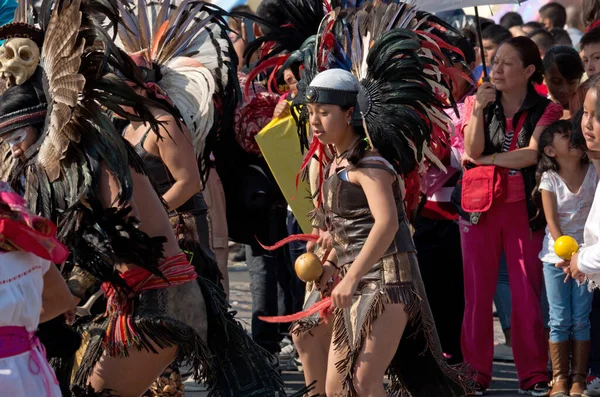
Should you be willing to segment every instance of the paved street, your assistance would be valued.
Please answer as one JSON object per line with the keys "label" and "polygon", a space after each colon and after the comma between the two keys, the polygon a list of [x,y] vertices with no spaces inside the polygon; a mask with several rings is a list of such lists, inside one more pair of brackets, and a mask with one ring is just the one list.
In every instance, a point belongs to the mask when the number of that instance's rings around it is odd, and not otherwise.
{"label": "paved street", "polygon": [[[230,267],[230,301],[234,309],[238,311],[237,317],[248,330],[250,329],[251,317],[251,297],[249,291],[249,279],[247,270],[241,263],[234,266]],[[518,384],[516,378],[516,371],[513,363],[506,363],[496,362],[494,365],[494,379],[490,389],[486,396],[519,396],[518,391]],[[304,386],[304,382],[302,373],[286,371],[283,375],[284,379],[291,390],[297,390]],[[495,318],[495,339],[496,343],[500,343],[504,341],[499,322]],[[206,397],[208,393],[202,392],[187,392],[186,397]]]}

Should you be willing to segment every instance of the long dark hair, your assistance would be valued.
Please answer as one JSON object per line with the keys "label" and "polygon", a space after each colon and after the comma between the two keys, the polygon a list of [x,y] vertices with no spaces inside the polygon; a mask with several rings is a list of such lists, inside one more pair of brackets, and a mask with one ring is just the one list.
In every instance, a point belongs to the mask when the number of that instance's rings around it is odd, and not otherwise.
{"label": "long dark hair", "polygon": [[569,46],[563,45],[557,45],[550,48],[550,49],[545,55],[543,62],[545,70],[549,70],[554,66],[556,66],[559,72],[567,81],[580,80],[584,72],[584,67],[580,57],[576,50]]}
{"label": "long dark hair", "polygon": [[[368,142],[366,138],[366,133],[363,127],[353,123],[353,128],[360,138],[355,143],[349,150],[348,154],[346,157],[348,161],[351,165],[357,165],[364,156],[367,150],[371,149]],[[342,111],[344,112],[348,111],[351,107],[341,107]]]}
{"label": "long dark hair", "polygon": [[[559,172],[559,163],[552,157],[548,156],[545,152],[545,147],[550,147],[553,143],[555,136],[558,135],[569,138],[571,147],[579,147],[585,151],[585,145],[581,145],[580,140],[572,139],[573,126],[570,120],[558,120],[546,128],[542,133],[538,142],[538,161],[536,173],[536,186],[532,194],[533,200],[538,208],[538,217],[542,211],[541,194],[539,190],[540,181],[544,172],[552,171]],[[588,162],[587,156],[582,156],[582,164]]]}

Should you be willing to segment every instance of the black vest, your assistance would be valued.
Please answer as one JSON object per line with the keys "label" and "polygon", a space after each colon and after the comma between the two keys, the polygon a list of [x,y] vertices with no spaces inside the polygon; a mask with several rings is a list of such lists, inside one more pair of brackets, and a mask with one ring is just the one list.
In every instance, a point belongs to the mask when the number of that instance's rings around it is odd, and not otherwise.
{"label": "black vest", "polygon": [[[517,148],[525,148],[529,146],[532,135],[538,122],[551,102],[549,99],[545,98],[537,93],[531,84],[527,95],[521,107],[513,117],[513,128],[514,130],[523,112],[528,111],[521,131],[515,131],[514,140],[518,137]],[[483,155],[488,155],[501,152],[505,140],[506,120],[500,98],[499,92],[496,101],[484,110],[485,143]],[[545,219],[541,216],[536,216],[537,208],[533,201],[532,193],[536,185],[535,172],[536,174],[536,165],[530,167],[521,169],[525,185],[526,201],[530,227],[533,231],[542,229],[545,225]]]}

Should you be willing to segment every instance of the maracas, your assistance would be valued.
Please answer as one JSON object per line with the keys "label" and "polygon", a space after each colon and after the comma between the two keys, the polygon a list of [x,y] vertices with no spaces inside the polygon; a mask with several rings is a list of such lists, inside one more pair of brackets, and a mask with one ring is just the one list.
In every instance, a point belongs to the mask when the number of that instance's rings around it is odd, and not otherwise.
{"label": "maracas", "polygon": [[563,235],[556,240],[554,244],[554,250],[557,256],[563,259],[568,261],[572,259],[573,254],[578,253],[579,246],[576,240],[572,237],[567,235]]}
{"label": "maracas", "polygon": [[312,253],[305,253],[298,257],[295,263],[295,270],[298,276],[302,281],[307,282],[318,282],[320,279],[323,272],[323,266],[318,256]]}

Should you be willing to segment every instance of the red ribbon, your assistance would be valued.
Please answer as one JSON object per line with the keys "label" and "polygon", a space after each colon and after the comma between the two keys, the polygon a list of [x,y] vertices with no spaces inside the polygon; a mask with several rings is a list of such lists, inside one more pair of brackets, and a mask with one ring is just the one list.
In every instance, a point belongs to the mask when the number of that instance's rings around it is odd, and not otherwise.
{"label": "red ribbon", "polygon": [[333,311],[333,306],[332,302],[331,297],[327,297],[312,306],[307,310],[290,315],[280,316],[259,316],[258,318],[263,321],[269,323],[285,323],[297,321],[310,316],[318,312],[320,313],[320,318],[326,319]]}

